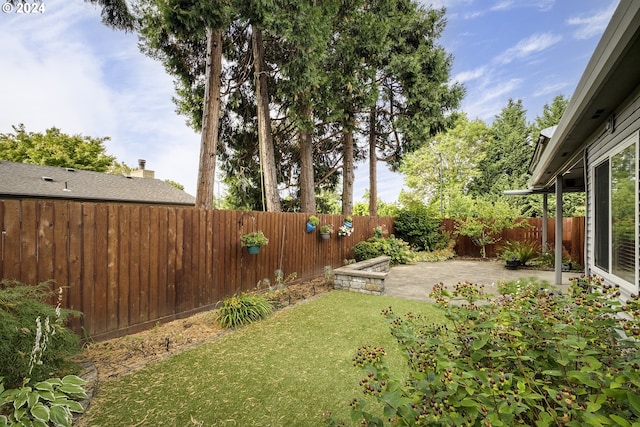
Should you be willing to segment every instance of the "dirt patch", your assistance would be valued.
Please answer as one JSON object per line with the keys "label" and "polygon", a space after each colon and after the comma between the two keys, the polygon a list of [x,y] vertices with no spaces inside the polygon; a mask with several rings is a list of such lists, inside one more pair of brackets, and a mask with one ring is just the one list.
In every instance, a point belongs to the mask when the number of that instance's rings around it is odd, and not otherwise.
{"label": "dirt patch", "polygon": [[[188,318],[157,325],[150,329],[142,332],[108,340],[87,344],[83,353],[97,367],[98,383],[113,379],[135,371],[153,362],[161,360],[219,337],[228,332],[216,323],[216,310],[195,314]],[[283,309],[310,299],[317,295],[330,291],[334,286],[321,278],[302,283],[290,284],[283,288],[267,293],[277,309]]]}

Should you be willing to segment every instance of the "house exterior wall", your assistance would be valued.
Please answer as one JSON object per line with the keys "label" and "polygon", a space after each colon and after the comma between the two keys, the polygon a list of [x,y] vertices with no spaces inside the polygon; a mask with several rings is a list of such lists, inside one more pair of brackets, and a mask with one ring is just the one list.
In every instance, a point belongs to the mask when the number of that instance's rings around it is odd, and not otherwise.
{"label": "house exterior wall", "polygon": [[[640,292],[640,251],[638,247],[640,232],[640,203],[638,191],[638,181],[639,175],[638,158],[640,126],[640,85],[621,105],[616,108],[615,123],[612,131],[609,127],[601,128],[593,134],[587,144],[585,159],[587,216],[586,221],[586,274],[595,274],[603,278],[607,283],[620,285],[623,299],[628,298],[632,294]],[[635,166],[635,245],[636,249],[635,276],[633,283],[623,280],[610,272],[604,271],[596,266],[595,255],[596,236],[595,227],[595,203],[602,195],[595,191],[594,182],[595,168],[613,154],[619,151],[621,147],[634,142],[636,149]]]}

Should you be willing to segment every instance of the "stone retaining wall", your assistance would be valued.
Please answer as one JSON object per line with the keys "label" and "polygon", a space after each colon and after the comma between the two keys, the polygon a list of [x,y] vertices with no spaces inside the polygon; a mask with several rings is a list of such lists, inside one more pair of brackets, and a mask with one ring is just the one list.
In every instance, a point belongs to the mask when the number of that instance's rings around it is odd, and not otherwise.
{"label": "stone retaining wall", "polygon": [[344,266],[334,270],[334,288],[339,289],[372,294],[380,295],[384,293],[384,281],[389,270],[391,257],[387,256],[382,256]]}

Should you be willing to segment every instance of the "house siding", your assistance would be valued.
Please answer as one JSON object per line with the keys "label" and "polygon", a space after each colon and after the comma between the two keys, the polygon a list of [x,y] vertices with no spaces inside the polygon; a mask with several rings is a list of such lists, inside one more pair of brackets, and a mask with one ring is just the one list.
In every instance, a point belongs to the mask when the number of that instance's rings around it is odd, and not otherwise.
{"label": "house siding", "polygon": [[[594,246],[595,241],[594,237],[594,199],[597,195],[594,190],[594,167],[603,160],[631,137],[638,134],[640,130],[640,87],[639,85],[626,101],[616,108],[615,125],[613,132],[605,128],[599,129],[598,133],[593,134],[587,143],[586,154],[586,186],[587,196],[586,240],[586,274],[594,274],[593,267],[595,263]],[[637,293],[640,288],[638,281],[640,276],[640,271],[637,271],[635,289],[623,289],[623,297],[627,297],[632,293]],[[637,216],[640,209],[640,200],[636,191],[636,224],[640,223]],[[612,279],[605,276],[605,281],[615,285]],[[636,262],[636,271],[640,264],[640,258]],[[640,257],[640,251],[636,251],[636,256]],[[640,236],[640,227],[637,231],[637,236]]]}

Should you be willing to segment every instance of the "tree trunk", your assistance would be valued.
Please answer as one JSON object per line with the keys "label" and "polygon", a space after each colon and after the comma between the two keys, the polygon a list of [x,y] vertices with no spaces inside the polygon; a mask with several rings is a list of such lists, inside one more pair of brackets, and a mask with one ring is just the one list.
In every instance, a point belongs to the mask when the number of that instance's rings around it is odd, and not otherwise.
{"label": "tree trunk", "polygon": [[377,218],[377,161],[376,142],[377,138],[376,131],[376,113],[374,108],[370,113],[369,134],[369,179],[370,183],[369,200],[369,215]]}
{"label": "tree trunk", "polygon": [[263,200],[266,199],[266,211],[271,212],[281,212],[280,198],[277,180],[275,158],[270,117],[267,76],[263,69],[264,61],[264,48],[261,30],[258,26],[252,23],[252,40],[255,78],[257,105],[258,133],[261,170],[263,180],[264,192]]}
{"label": "tree trunk", "polygon": [[220,96],[222,65],[222,45],[221,41],[222,35],[221,31],[207,28],[207,46],[205,80],[205,95],[203,113],[200,158],[196,198],[196,207],[203,209],[213,209],[213,204],[216,158],[221,104]]}
{"label": "tree trunk", "polygon": [[343,133],[343,182],[342,205],[342,215],[353,215],[353,196],[354,174],[354,151],[353,132],[344,130]]}
{"label": "tree trunk", "polygon": [[[312,131],[306,129],[301,127],[298,134],[298,138],[300,154],[300,169],[301,169],[299,181],[300,181],[300,206],[301,212],[316,213],[315,189],[314,178],[313,155]],[[310,120],[311,114],[311,106],[307,103],[303,109],[302,113],[303,117]]]}

